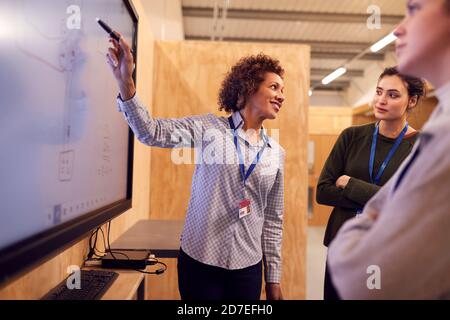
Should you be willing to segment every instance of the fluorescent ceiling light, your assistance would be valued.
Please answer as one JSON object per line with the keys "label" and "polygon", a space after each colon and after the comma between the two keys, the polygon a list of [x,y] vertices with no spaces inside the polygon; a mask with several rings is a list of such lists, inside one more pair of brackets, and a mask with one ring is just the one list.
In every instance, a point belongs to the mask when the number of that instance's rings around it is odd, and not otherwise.
{"label": "fluorescent ceiling light", "polygon": [[346,73],[347,71],[347,69],[343,67],[341,67],[333,72],[322,80],[322,84],[324,85],[328,85],[329,84]]}
{"label": "fluorescent ceiling light", "polygon": [[313,90],[311,89],[309,89],[308,93],[309,97],[311,97],[313,93]]}
{"label": "fluorescent ceiling light", "polygon": [[373,45],[370,49],[374,54],[387,46],[393,42],[397,40],[397,36],[395,36],[393,32],[388,35]]}

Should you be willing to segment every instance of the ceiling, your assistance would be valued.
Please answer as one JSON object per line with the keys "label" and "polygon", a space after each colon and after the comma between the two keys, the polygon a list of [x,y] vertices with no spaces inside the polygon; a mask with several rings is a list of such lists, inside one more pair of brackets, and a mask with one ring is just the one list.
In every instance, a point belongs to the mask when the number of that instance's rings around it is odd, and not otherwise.
{"label": "ceiling", "polygon": [[[365,75],[363,70],[372,63],[384,61],[384,56],[386,52],[393,49],[392,45],[377,53],[368,53],[350,64],[346,75],[326,86],[321,85],[321,80],[330,73],[367,49],[373,44],[391,32],[402,19],[404,14],[407,0],[267,0],[182,0],[185,36],[186,40],[215,40],[251,42],[305,44],[311,45],[312,54],[311,67],[311,84],[316,90],[339,91],[345,90],[349,87],[351,78]],[[370,30],[366,24],[370,14],[367,9],[372,5],[377,5],[381,10],[381,28]],[[227,6],[227,10],[222,9]]]}

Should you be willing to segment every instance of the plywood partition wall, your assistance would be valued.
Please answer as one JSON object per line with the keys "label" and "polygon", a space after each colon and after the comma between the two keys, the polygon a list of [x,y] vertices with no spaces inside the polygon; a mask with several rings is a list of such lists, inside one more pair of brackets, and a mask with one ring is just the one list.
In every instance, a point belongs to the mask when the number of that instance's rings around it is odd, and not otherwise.
{"label": "plywood partition wall", "polygon": [[[264,124],[269,129],[280,129],[280,142],[287,152],[285,185],[286,189],[283,258],[283,289],[287,299],[305,299],[307,200],[307,125],[310,50],[308,46],[199,42],[156,42],[155,47],[155,66],[153,116],[164,118],[180,117],[197,114],[214,113],[218,115],[227,116],[218,111],[217,98],[221,83],[230,67],[243,57],[252,54],[264,53],[279,59],[286,70],[286,101],[278,120]],[[174,165],[171,160],[171,150],[152,149],[151,182],[151,219],[184,220],[190,194],[193,166],[183,165]],[[150,296],[155,299],[179,299],[177,287],[176,264],[173,260],[169,262],[170,269],[165,278],[149,279]]]}
{"label": "plywood partition wall", "polygon": [[[88,242],[87,238],[72,246],[5,287],[0,288],[0,300],[7,299],[33,300],[39,299],[68,276],[67,269],[71,265],[82,266],[88,250]],[[150,164],[150,152],[148,148],[136,142],[135,146],[133,190],[133,208],[112,221],[111,242],[116,239],[136,222],[143,219],[148,219],[149,212]],[[147,32],[150,28],[148,20],[141,6],[141,0],[133,1],[140,18],[139,27],[139,43],[137,79],[140,96],[143,102],[149,105],[151,103],[152,91],[153,45],[153,35]],[[105,38],[105,52],[108,44]],[[115,107],[110,112],[118,112]]]}
{"label": "plywood partition wall", "polygon": [[310,197],[312,201],[311,206],[311,212],[309,213],[308,226],[326,226],[333,207],[318,204],[316,200],[316,191],[321,172],[339,135],[340,134],[318,134],[308,136],[310,140],[314,145],[314,163],[309,173],[309,187]]}
{"label": "plywood partition wall", "polygon": [[314,162],[309,171],[309,182],[311,205],[311,212],[308,220],[309,226],[326,226],[332,207],[320,205],[316,202],[316,191],[317,185],[322,169],[338,137],[342,131],[352,125],[352,119],[353,111],[351,107],[311,107],[309,114],[309,140],[314,146],[311,151],[314,153],[313,158]]}
{"label": "plywood partition wall", "polygon": [[339,135],[344,129],[349,127],[352,125],[352,121],[353,111],[351,107],[311,107],[309,113],[309,135]]}

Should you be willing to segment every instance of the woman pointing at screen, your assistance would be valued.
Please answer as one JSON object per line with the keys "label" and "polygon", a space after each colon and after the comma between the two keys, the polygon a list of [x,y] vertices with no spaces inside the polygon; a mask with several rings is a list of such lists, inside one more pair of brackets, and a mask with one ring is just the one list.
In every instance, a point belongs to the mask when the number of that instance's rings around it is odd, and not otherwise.
{"label": "woman pointing at screen", "polygon": [[[284,103],[284,71],[277,60],[262,54],[241,59],[230,71],[223,82],[219,97],[220,110],[230,113],[230,117],[219,117],[212,114],[175,119],[152,119],[138,99],[132,76],[134,63],[130,48],[124,39],[110,40],[114,47],[109,49],[108,60],[120,88],[119,107],[139,140],[149,146],[169,148],[201,146],[202,156],[206,150],[214,150],[215,156],[197,163],[193,177],[191,195],[181,242],[181,248],[178,260],[178,277],[180,294],[183,300],[260,300],[264,265],[267,299],[282,299],[281,286],[281,252],[284,199],[284,164],[285,152],[278,144],[267,136],[263,127],[263,121],[276,119]],[[220,133],[221,139],[208,139],[209,132]],[[224,161],[217,161],[217,153],[226,155]]]}

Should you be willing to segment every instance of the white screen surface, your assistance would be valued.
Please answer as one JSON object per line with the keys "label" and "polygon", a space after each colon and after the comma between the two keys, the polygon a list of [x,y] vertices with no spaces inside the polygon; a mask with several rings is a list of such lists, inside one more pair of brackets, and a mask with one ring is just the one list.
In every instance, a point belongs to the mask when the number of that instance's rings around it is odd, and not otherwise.
{"label": "white screen surface", "polygon": [[0,0],[0,210],[0,249],[115,202],[126,198],[127,188],[128,144],[129,128],[116,107],[117,87],[105,58],[108,46],[108,36],[97,24],[95,17],[99,17],[119,31],[130,43],[134,32],[134,23],[122,0]]}

